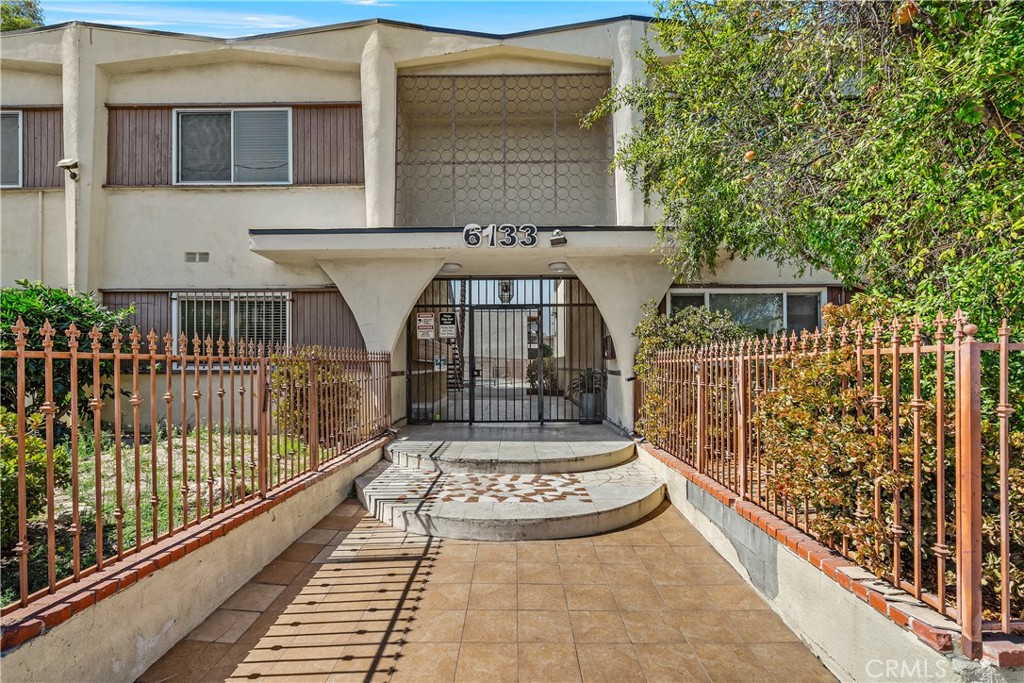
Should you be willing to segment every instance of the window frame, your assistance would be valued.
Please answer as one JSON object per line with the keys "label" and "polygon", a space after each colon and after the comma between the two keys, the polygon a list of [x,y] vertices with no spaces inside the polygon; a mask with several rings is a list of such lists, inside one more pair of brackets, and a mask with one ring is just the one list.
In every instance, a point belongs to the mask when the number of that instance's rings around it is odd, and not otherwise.
{"label": "window frame", "polygon": [[[292,340],[292,314],[293,294],[292,290],[174,290],[169,292],[171,312],[171,333],[173,337],[173,354],[179,355],[179,340],[181,333],[180,307],[178,303],[182,300],[203,301],[228,301],[228,329],[234,334],[236,318],[236,303],[240,300],[276,299],[285,301],[285,336],[284,345],[291,346]],[[187,342],[193,342],[190,337]],[[213,339],[215,346],[217,340]],[[229,339],[222,340],[227,343]]]}
{"label": "window frame", "polygon": [[[294,128],[292,107],[246,107],[224,107],[172,108],[173,119],[171,128],[172,164],[172,173],[171,177],[173,186],[285,186],[294,184]],[[250,112],[283,111],[287,113],[287,144],[288,178],[284,181],[235,181],[235,114],[241,111]],[[181,113],[230,113],[230,134],[229,147],[231,156],[230,165],[231,180],[223,181],[184,181],[180,180],[179,157],[180,117]]]}
{"label": "window frame", "polygon": [[17,128],[18,147],[17,156],[17,167],[18,177],[16,184],[0,184],[0,189],[18,189],[23,187],[24,179],[24,112],[20,109],[2,109],[0,114],[16,114],[18,123]]}
{"label": "window frame", "polygon": [[666,295],[666,315],[672,315],[672,294],[704,295],[704,308],[710,311],[710,294],[782,294],[783,329],[789,334],[788,301],[788,294],[801,295],[817,294],[819,298],[818,305],[818,319],[817,326],[819,330],[822,324],[821,309],[827,302],[827,286],[761,287],[702,287],[674,286],[669,289]]}

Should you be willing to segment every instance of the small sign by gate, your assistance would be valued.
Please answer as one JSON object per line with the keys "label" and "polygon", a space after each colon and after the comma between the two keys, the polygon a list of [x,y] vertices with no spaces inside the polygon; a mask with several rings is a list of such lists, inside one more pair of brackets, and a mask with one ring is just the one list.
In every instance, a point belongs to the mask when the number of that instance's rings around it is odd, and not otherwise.
{"label": "small sign by gate", "polygon": [[416,323],[417,339],[426,340],[430,340],[435,338],[435,314],[432,312],[418,312],[416,315]]}
{"label": "small sign by gate", "polygon": [[454,312],[439,312],[439,327],[438,336],[441,338],[454,338],[457,336],[456,331],[456,317]]}
{"label": "small sign by gate", "polygon": [[448,366],[448,359],[442,356],[438,356],[434,358],[434,370],[438,372],[447,372]]}

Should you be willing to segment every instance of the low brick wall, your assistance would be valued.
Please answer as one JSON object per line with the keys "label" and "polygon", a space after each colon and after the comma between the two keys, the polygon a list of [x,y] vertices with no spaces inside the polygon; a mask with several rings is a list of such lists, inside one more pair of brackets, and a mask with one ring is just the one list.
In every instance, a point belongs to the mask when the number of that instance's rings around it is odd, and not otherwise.
{"label": "low brick wall", "polygon": [[985,662],[970,661],[955,652],[960,630],[956,624],[855,565],[761,508],[741,500],[732,492],[663,451],[642,442],[637,449],[640,459],[665,478],[669,500],[738,572],[756,589],[771,607],[841,681],[936,681],[997,683],[1024,682],[1024,669],[1000,668]]}
{"label": "low brick wall", "polygon": [[217,607],[347,497],[356,478],[381,459],[386,438],[380,438],[318,472],[307,474],[265,499],[241,505],[134,557],[111,567],[4,618],[2,671],[4,681],[132,681],[142,674],[170,648],[205,620]]}

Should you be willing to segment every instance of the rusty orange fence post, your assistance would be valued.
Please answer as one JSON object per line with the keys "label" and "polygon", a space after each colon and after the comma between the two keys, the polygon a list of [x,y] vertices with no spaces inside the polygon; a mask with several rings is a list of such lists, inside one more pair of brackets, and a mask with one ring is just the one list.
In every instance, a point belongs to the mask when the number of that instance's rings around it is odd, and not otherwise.
{"label": "rusty orange fence post", "polygon": [[707,386],[706,367],[704,361],[704,354],[698,350],[695,360],[698,378],[697,387],[697,439],[695,463],[699,472],[706,473],[707,443]]}
{"label": "rusty orange fence post", "polygon": [[269,448],[269,395],[267,377],[267,359],[263,354],[262,344],[260,345],[258,362],[257,383],[259,394],[258,402],[259,410],[257,425],[257,447],[258,451],[257,470],[260,494],[261,498],[266,498],[269,484],[268,478]]}
{"label": "rusty orange fence post", "polygon": [[318,360],[314,357],[310,360],[309,379],[308,432],[309,443],[310,465],[311,471],[317,472],[319,468],[319,403],[318,396],[320,389],[318,375]]}
{"label": "rusty orange fence post", "polygon": [[980,399],[980,344],[973,336],[978,332],[975,325],[967,324],[964,328],[965,338],[958,348],[956,407],[959,429],[957,433],[956,448],[959,467],[956,491],[957,535],[957,573],[959,592],[958,606],[963,653],[973,659],[979,659],[982,653],[982,499],[982,483]]}
{"label": "rusty orange fence post", "polygon": [[746,358],[746,341],[739,341],[738,352],[731,360],[737,364],[736,381],[736,440],[738,455],[737,459],[739,471],[738,476],[738,492],[742,500],[749,500],[748,489],[748,421],[749,417],[748,394],[749,388]]}

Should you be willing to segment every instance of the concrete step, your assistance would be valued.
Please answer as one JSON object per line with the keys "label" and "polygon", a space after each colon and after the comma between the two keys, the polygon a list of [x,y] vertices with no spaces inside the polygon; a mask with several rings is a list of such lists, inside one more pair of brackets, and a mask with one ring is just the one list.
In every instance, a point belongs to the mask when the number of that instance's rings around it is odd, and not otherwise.
{"label": "concrete step", "polygon": [[647,466],[634,459],[612,467],[596,471],[559,474],[524,474],[468,473],[433,471],[400,466],[388,461],[381,461],[355,481],[359,500],[377,519],[407,532],[436,537],[491,541],[556,539],[592,535],[623,527],[644,517],[661,504],[665,494],[663,482]]}
{"label": "concrete step", "polygon": [[566,442],[562,441],[542,442],[512,440],[437,440],[418,437],[400,437],[385,448],[384,458],[397,465],[432,472],[471,473],[542,474],[585,472],[609,468],[624,463],[635,455],[634,443],[626,439],[615,438],[609,433],[607,439]]}

